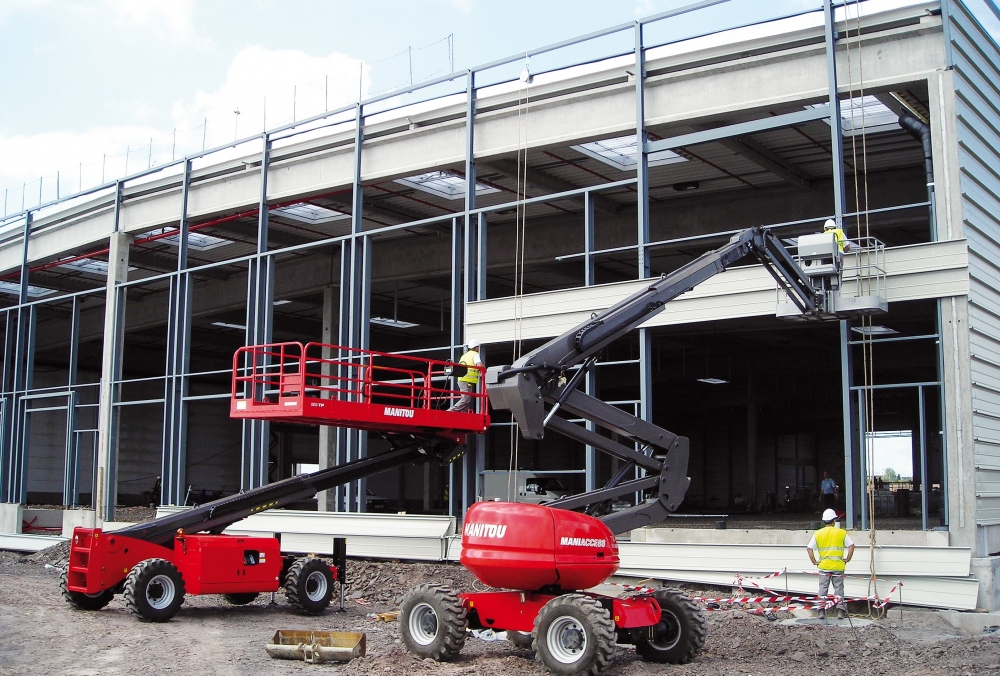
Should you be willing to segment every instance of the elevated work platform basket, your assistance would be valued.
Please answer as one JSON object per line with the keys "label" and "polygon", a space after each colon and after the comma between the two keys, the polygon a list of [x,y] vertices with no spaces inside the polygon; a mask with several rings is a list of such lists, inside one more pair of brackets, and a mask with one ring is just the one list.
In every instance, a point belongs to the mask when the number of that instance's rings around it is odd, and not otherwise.
{"label": "elevated work platform basket", "polygon": [[344,427],[377,432],[449,435],[484,432],[490,426],[482,367],[468,367],[480,372],[476,391],[471,393],[471,405],[460,411],[447,410],[462,399],[454,376],[466,373],[466,366],[452,362],[317,343],[288,342],[242,347],[234,355],[231,417]]}

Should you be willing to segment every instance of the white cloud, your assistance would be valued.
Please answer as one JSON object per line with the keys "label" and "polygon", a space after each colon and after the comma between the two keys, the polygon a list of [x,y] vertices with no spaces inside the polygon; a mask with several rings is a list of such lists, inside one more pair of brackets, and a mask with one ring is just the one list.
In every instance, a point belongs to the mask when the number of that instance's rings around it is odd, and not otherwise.
{"label": "white cloud", "polygon": [[105,4],[118,15],[119,21],[137,27],[151,27],[158,37],[192,46],[205,48],[211,45],[210,40],[195,29],[193,17],[194,11],[193,0],[105,0]]}

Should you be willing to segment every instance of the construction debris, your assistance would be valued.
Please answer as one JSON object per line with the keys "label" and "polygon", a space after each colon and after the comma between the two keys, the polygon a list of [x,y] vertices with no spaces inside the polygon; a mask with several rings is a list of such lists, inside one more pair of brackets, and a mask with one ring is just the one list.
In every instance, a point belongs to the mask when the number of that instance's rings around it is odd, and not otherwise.
{"label": "construction debris", "polygon": [[366,655],[366,637],[364,633],[350,632],[287,630],[278,630],[264,649],[272,658],[301,660],[314,664],[333,661],[346,662]]}

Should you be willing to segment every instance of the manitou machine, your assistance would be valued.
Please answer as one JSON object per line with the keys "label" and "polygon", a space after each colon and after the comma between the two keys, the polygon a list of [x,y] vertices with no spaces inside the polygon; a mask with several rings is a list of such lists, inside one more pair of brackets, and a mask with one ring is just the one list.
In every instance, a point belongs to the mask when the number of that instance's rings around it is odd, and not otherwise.
{"label": "manitou machine", "polygon": [[[635,590],[621,597],[587,591],[607,580],[620,566],[615,535],[661,521],[680,506],[687,489],[688,440],[585,394],[576,388],[607,346],[662,310],[665,304],[747,256],[755,256],[779,284],[779,301],[795,306],[783,313],[812,320],[846,317],[842,261],[830,266],[825,258],[840,256],[834,245],[811,248],[811,259],[794,259],[780,241],[764,228],[752,228],[736,234],[729,243],[692,261],[509,365],[489,368],[471,411],[446,410],[458,392],[450,388],[448,375],[464,365],[316,344],[286,343],[242,348],[234,357],[232,416],[347,427],[379,434],[391,444],[389,452],[279,482],[120,531],[76,528],[62,590],[68,601],[81,609],[100,609],[121,591],[129,608],[142,619],[165,622],[177,612],[185,593],[223,594],[235,604],[283,586],[292,606],[304,612],[319,613],[329,604],[334,580],[345,573],[316,557],[282,558],[278,539],[223,535],[220,531],[255,512],[284,506],[325,489],[396,467],[430,461],[448,463],[463,454],[466,435],[483,433],[489,424],[485,396],[494,409],[509,410],[525,438],[540,440],[548,428],[624,461],[622,467],[603,488],[541,505],[482,501],[470,508],[464,518],[461,562],[493,591],[459,593],[439,584],[422,584],[405,596],[399,621],[405,647],[417,656],[447,661],[462,649],[468,628],[505,630],[515,643],[531,648],[552,674],[597,674],[606,666],[617,643],[631,644],[649,661],[681,663],[696,657],[705,640],[705,619],[692,601],[672,590]],[[597,517],[601,505],[629,493],[644,496],[634,507]],[[560,410],[616,434],[616,440],[556,415]],[[854,284],[854,296],[885,286],[870,282]],[[863,311],[884,311],[884,303],[865,301]],[[636,467],[644,472],[640,479],[624,480]],[[870,265],[863,275],[885,275]]]}

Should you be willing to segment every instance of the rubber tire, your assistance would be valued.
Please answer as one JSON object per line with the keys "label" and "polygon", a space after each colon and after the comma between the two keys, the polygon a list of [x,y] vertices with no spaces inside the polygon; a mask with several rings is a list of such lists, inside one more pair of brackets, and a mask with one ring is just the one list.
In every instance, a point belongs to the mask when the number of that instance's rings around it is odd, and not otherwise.
{"label": "rubber tire", "polygon": [[525,649],[532,649],[534,640],[532,634],[513,630],[507,630],[506,634],[509,641],[518,648]]}
{"label": "rubber tire", "polygon": [[677,641],[668,647],[645,640],[637,642],[636,649],[639,655],[646,661],[660,663],[681,664],[688,663],[700,653],[706,640],[706,621],[702,609],[692,600],[676,590],[663,589],[655,592],[655,598],[663,612],[663,618],[656,628],[661,632],[667,632],[670,623],[674,625],[675,630],[679,629],[680,635]]}
{"label": "rubber tire", "polygon": [[[291,565],[286,575],[283,587],[287,601],[297,613],[307,615],[317,615],[325,611],[330,604],[334,592],[333,577],[328,563],[321,558],[309,556],[298,559]],[[308,597],[306,585],[309,577],[316,572],[322,573],[326,577],[327,591],[320,600],[313,600]]]}
{"label": "rubber tire", "polygon": [[[145,560],[133,567],[125,580],[124,597],[128,610],[140,620],[160,623],[169,621],[177,613],[184,601],[185,589],[183,577],[175,566],[167,560],[155,558]],[[158,609],[151,606],[146,597],[146,589],[150,582],[160,574],[168,577],[174,582],[174,597],[168,606]]]}
{"label": "rubber tire", "polygon": [[[543,664],[551,673],[563,676],[575,675],[594,676],[602,672],[608,665],[614,653],[616,645],[616,634],[615,625],[608,611],[594,598],[581,594],[565,594],[552,599],[542,607],[535,620],[534,639],[533,646],[537,661]],[[570,664],[561,662],[553,657],[548,644],[548,629],[554,621],[568,615],[578,620],[583,627],[587,638],[587,648],[578,660]]]}
{"label": "rubber tire", "polygon": [[229,603],[236,606],[241,606],[250,604],[258,598],[259,593],[255,592],[246,592],[248,593],[226,594],[223,595],[224,599]]}
{"label": "rubber tire", "polygon": [[[439,584],[422,584],[413,588],[403,599],[399,618],[401,638],[407,651],[423,659],[429,658],[439,661],[447,661],[459,654],[465,644],[468,622],[466,609],[458,598],[457,593],[450,588]],[[437,633],[433,641],[427,645],[422,645],[416,642],[410,633],[409,626],[410,615],[415,606],[424,603],[430,605],[434,610],[438,618]]]}
{"label": "rubber tire", "polygon": [[114,590],[107,590],[91,595],[80,592],[75,592],[68,590],[68,570],[63,568],[60,578],[60,587],[62,595],[69,604],[78,609],[88,611],[96,611],[105,607],[110,603],[114,596]]}

